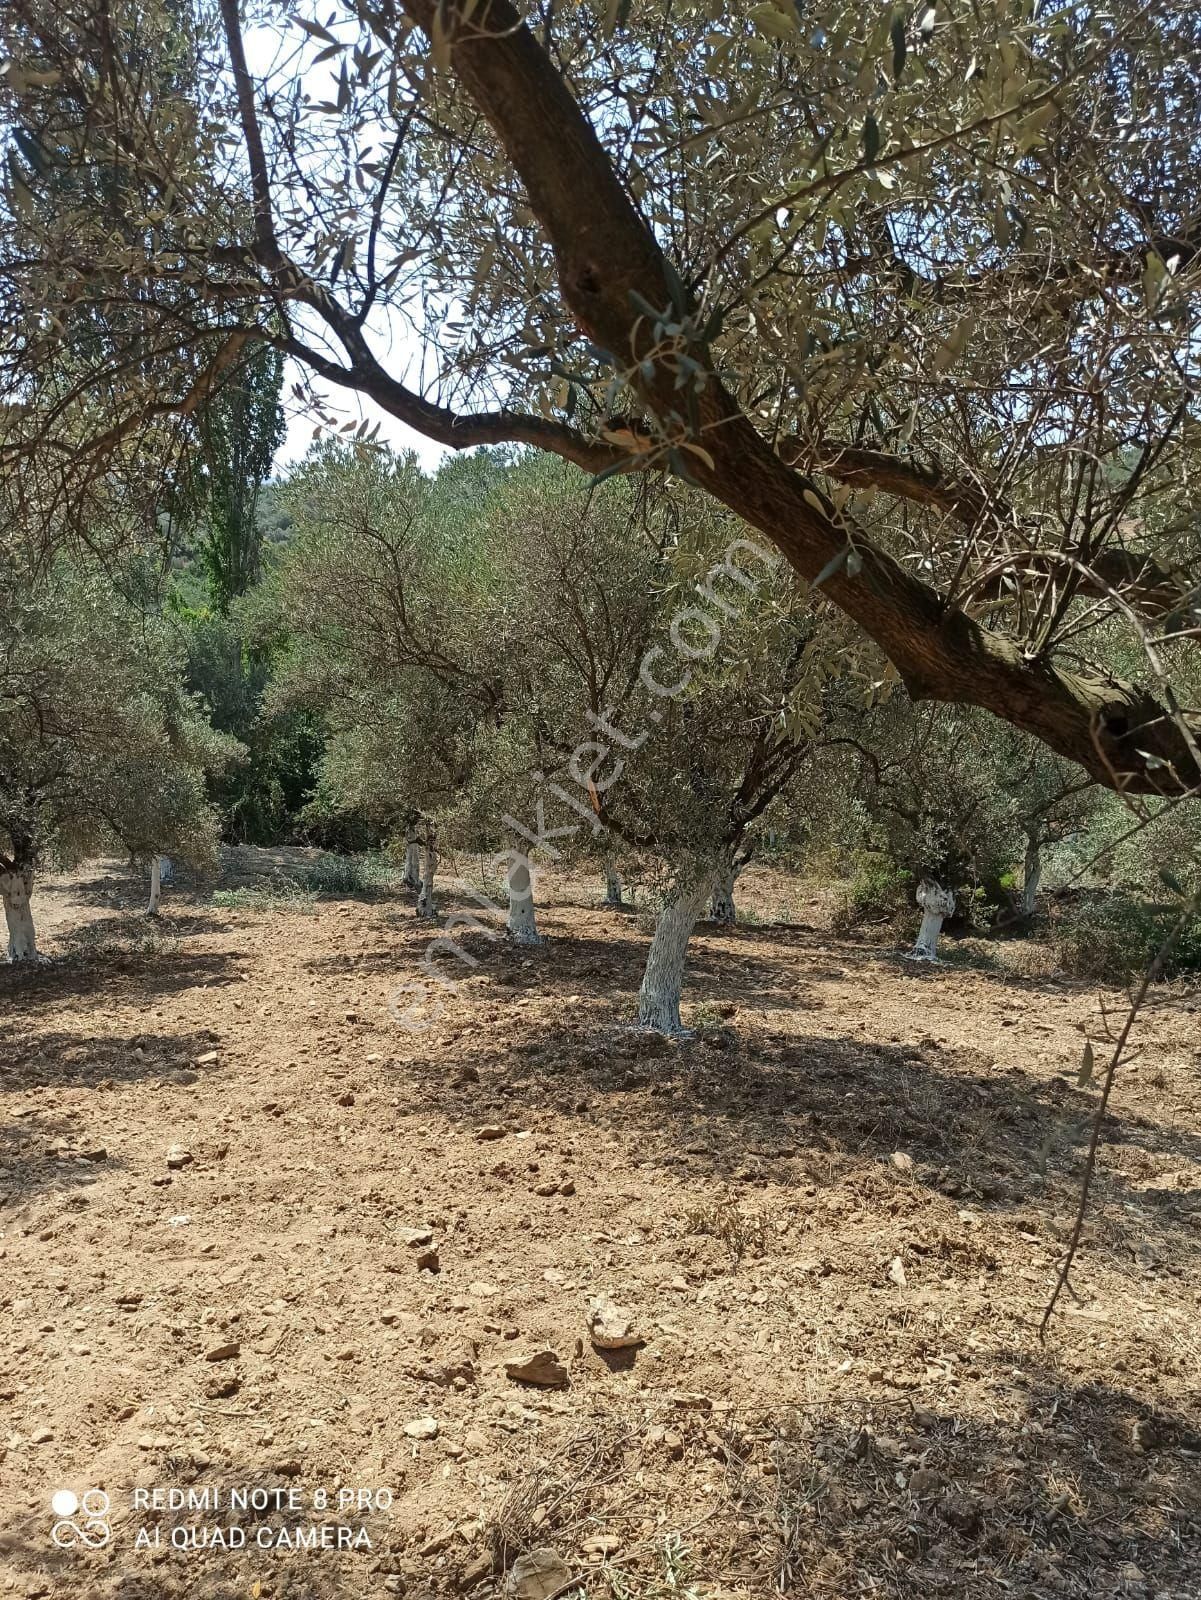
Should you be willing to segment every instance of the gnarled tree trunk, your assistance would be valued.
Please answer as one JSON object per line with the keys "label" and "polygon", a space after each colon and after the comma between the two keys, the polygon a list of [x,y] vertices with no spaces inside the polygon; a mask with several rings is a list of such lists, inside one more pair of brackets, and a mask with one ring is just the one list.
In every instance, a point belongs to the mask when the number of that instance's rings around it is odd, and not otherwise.
{"label": "gnarled tree trunk", "polygon": [[1024,859],[1024,872],[1022,896],[1022,910],[1025,918],[1032,918],[1035,912],[1037,895],[1042,872],[1041,845],[1036,831],[1027,834],[1027,842]]}
{"label": "gnarled tree trunk", "polygon": [[606,858],[604,865],[605,890],[604,905],[609,908],[616,909],[624,909],[625,905],[622,881],[611,860]]}
{"label": "gnarled tree trunk", "polygon": [[711,891],[712,877],[706,874],[677,881],[668,892],[657,920],[639,993],[639,1024],[667,1035],[681,1034],[680,1004],[688,944],[696,922],[701,915]]}
{"label": "gnarled tree trunk", "polygon": [[403,871],[401,882],[403,888],[411,890],[419,890],[421,886],[421,842],[416,833],[411,833],[406,840]]}
{"label": "gnarled tree trunk", "polygon": [[2,896],[9,937],[8,944],[8,962],[35,961],[39,959],[36,943],[36,932],[30,903],[34,878],[33,866],[18,867],[0,872],[0,896]]}
{"label": "gnarled tree trunk", "polygon": [[161,859],[156,853],[150,860],[150,887],[149,898],[146,910],[147,916],[157,916],[160,904],[162,878]]}
{"label": "gnarled tree trunk", "polygon": [[916,893],[916,901],[924,913],[915,945],[910,953],[911,958],[933,961],[937,959],[938,940],[943,922],[955,909],[955,897],[953,891],[945,889],[932,879],[923,878]]}
{"label": "gnarled tree trunk", "polygon": [[420,890],[416,907],[416,915],[421,918],[435,918],[438,914],[435,902],[434,891],[435,878],[438,861],[438,856],[435,830],[431,825],[424,842],[424,856]]}
{"label": "gnarled tree trunk", "polygon": [[709,920],[722,925],[736,925],[737,915],[734,894],[734,888],[739,869],[733,862],[722,866],[717,873],[709,908]]}
{"label": "gnarled tree trunk", "polygon": [[534,945],[541,942],[536,923],[533,881],[528,859],[518,851],[511,854],[507,877],[508,899],[507,934],[519,944]]}

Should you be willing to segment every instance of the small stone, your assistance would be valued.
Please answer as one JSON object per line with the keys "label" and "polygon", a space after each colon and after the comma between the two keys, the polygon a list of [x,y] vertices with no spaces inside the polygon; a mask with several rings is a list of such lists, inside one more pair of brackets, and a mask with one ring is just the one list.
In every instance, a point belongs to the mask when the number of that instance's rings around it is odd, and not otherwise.
{"label": "small stone", "polygon": [[480,1077],[478,1069],[471,1065],[464,1065],[452,1081],[454,1086],[461,1087],[480,1083]]}
{"label": "small stone", "polygon": [[1142,1418],[1135,1421],[1132,1428],[1132,1444],[1137,1450],[1146,1451],[1157,1449],[1162,1446],[1165,1441],[1164,1431],[1155,1418]]}
{"label": "small stone", "polygon": [[217,1062],[219,1058],[219,1053],[215,1050],[211,1050],[196,1057],[193,1064],[196,1066],[203,1066],[213,1064]]}
{"label": "small stone", "polygon": [[533,1191],[536,1196],[543,1197],[551,1197],[559,1194],[559,1185],[557,1181],[551,1181],[543,1182],[536,1185]]}
{"label": "small stone", "polygon": [[79,1153],[81,1159],[89,1162],[98,1163],[106,1162],[108,1155],[106,1148],[98,1145],[81,1149]]}
{"label": "small stone", "polygon": [[477,1141],[484,1142],[496,1140],[503,1138],[507,1130],[503,1126],[496,1124],[487,1124],[478,1129],[475,1135]]}
{"label": "small stone", "polygon": [[585,1555],[594,1560],[604,1560],[615,1554],[621,1547],[621,1541],[619,1536],[609,1534],[590,1537],[583,1542],[582,1549]]}
{"label": "small stone", "polygon": [[393,1325],[400,1319],[400,1312],[393,1308],[386,1308],[381,1313],[381,1321],[386,1325]]}
{"label": "small stone", "polygon": [[204,1360],[214,1363],[237,1358],[240,1354],[240,1343],[236,1341],[230,1341],[214,1347],[205,1353]]}
{"label": "small stone", "polygon": [[979,1502],[967,1495],[948,1491],[940,1503],[939,1510],[944,1519],[962,1535],[971,1538],[979,1532],[982,1515],[982,1509]]}
{"label": "small stone", "polygon": [[562,1180],[559,1186],[559,1193],[563,1196],[571,1196],[575,1194],[576,1188],[574,1181],[569,1178]]}
{"label": "small stone", "polygon": [[912,1157],[903,1151],[894,1151],[889,1159],[894,1168],[903,1173],[912,1173],[914,1166]]}
{"label": "small stone", "polygon": [[53,1433],[51,1429],[47,1427],[43,1427],[36,1430],[31,1436],[31,1442],[35,1444],[39,1444],[51,1442],[53,1438]]}
{"label": "small stone", "polygon": [[240,1387],[240,1380],[234,1373],[230,1375],[215,1377],[206,1383],[204,1391],[206,1398],[214,1399],[227,1398],[237,1393]]}
{"label": "small stone", "polygon": [[467,1593],[478,1587],[492,1576],[497,1567],[497,1558],[491,1554],[485,1554],[475,1558],[462,1570],[457,1585],[461,1592]]}
{"label": "small stone", "polygon": [[645,1342],[634,1330],[632,1315],[606,1295],[599,1295],[590,1302],[587,1317],[587,1324],[591,1340],[598,1349],[620,1350],[639,1346]]}
{"label": "small stone", "polygon": [[518,1557],[511,1567],[504,1591],[511,1600],[550,1600],[572,1581],[572,1570],[555,1549],[540,1546]]}
{"label": "small stone", "polygon": [[464,1436],[463,1443],[467,1450],[476,1453],[488,1449],[488,1439],[486,1435],[478,1430],[473,1429],[468,1431]]}
{"label": "small stone", "polygon": [[417,1269],[436,1273],[440,1272],[440,1257],[437,1249],[431,1248],[420,1251],[416,1258]]}
{"label": "small stone", "polygon": [[404,1424],[403,1431],[407,1437],[415,1439],[431,1439],[437,1436],[439,1429],[439,1425],[436,1419],[431,1417],[423,1417]]}
{"label": "small stone", "polygon": [[190,1152],[183,1146],[179,1144],[172,1144],[166,1154],[166,1166],[171,1169],[180,1169],[192,1163],[193,1158]]}
{"label": "small stone", "polygon": [[433,1228],[426,1226],[416,1227],[409,1226],[398,1228],[397,1233],[398,1240],[407,1246],[415,1249],[431,1245],[434,1237]]}
{"label": "small stone", "polygon": [[504,1363],[506,1375],[513,1381],[545,1387],[567,1387],[569,1382],[568,1372],[554,1351],[545,1348],[521,1359]]}
{"label": "small stone", "polygon": [[888,1275],[891,1281],[900,1288],[907,1288],[907,1277],[903,1261],[899,1255],[891,1260],[888,1270]]}
{"label": "small stone", "polygon": [[664,1448],[669,1458],[675,1460],[682,1459],[684,1452],[684,1443],[682,1438],[678,1433],[669,1430],[664,1432],[663,1441]]}

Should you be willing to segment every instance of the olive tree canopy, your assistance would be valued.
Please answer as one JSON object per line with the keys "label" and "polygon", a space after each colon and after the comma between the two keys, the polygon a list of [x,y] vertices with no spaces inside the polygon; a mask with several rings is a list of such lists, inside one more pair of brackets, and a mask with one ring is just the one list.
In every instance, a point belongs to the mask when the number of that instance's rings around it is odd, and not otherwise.
{"label": "olive tree canopy", "polygon": [[1127,793],[1192,792],[1201,764],[1180,666],[1196,621],[1195,418],[1201,186],[1201,17],[1190,3],[1045,6],[1037,0],[872,7],[802,0],[606,0],[515,9],[510,0],[354,0],[239,7],[238,0],[10,0],[0,24],[10,144],[0,258],[6,470],[55,478],[67,500],[116,454],[188,445],[196,409],[251,342],[269,343],[322,383],[358,392],[426,437],[455,448],[512,442],[550,450],[594,472],[664,470],[691,478],[767,537],[884,649],[913,697],[985,707]]}

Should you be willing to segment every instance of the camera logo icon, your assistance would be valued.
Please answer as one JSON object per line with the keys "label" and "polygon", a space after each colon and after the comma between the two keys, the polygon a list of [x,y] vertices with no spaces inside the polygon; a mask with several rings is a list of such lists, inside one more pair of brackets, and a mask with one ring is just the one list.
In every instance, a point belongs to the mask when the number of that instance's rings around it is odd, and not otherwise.
{"label": "camera logo icon", "polygon": [[71,1489],[57,1489],[51,1497],[51,1509],[57,1519],[52,1527],[51,1536],[54,1543],[61,1548],[69,1548],[78,1545],[96,1549],[104,1548],[111,1537],[111,1529],[107,1519],[110,1505],[109,1495],[103,1490],[91,1488],[78,1495]]}

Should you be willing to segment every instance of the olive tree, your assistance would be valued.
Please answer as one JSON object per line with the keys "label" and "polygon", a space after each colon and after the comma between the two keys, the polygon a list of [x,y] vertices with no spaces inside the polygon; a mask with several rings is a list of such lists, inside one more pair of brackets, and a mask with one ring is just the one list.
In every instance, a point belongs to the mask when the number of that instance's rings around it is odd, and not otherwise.
{"label": "olive tree", "polygon": [[[0,239],[0,297],[9,328],[0,389],[22,412],[5,460],[35,460],[73,496],[78,463],[162,437],[186,449],[203,396],[250,343],[270,344],[325,393],[350,391],[442,446],[526,444],[593,471],[685,473],[772,544],[886,652],[914,699],[975,705],[1011,722],[1122,794],[1190,793],[1201,778],[1196,729],[1154,630],[1177,634],[1195,618],[1195,521],[1177,514],[1194,502],[1201,163],[1197,162],[1201,20],[1191,4],[1059,8],[949,3],[902,10],[768,0],[747,10],[710,0],[515,6],[511,0],[346,0],[274,9],[248,55],[239,0],[11,0],[0,22],[9,167]],[[1096,619],[1110,619],[1131,644],[1134,676],[1116,677],[1089,649]],[[87,360],[49,384],[37,378],[86,346]],[[79,420],[98,392],[110,402],[103,427]]]}
{"label": "olive tree", "polygon": [[[920,906],[922,919],[913,954],[933,959],[943,921],[957,912],[968,919],[985,907],[1000,925],[1033,917],[1045,850],[1082,831],[1103,790],[1036,741],[977,713],[916,705],[900,690],[873,705],[847,709],[829,735],[819,763],[820,781],[805,798],[810,845],[879,864],[861,886],[863,909],[895,910],[899,901]],[[1008,890],[1020,870],[1021,890],[1015,897]]]}
{"label": "olive tree", "polygon": [[10,962],[39,958],[31,902],[37,868],[43,863],[72,864],[97,847],[120,847],[151,864],[151,911],[157,910],[158,856],[166,852],[201,865],[216,853],[217,817],[206,799],[205,772],[232,754],[231,742],[214,733],[182,686],[182,649],[168,621],[133,604],[109,578],[60,562],[40,571],[9,557],[0,586],[0,654],[4,666],[0,698],[0,887],[8,925]]}
{"label": "olive tree", "polygon": [[[500,466],[486,457],[453,463],[430,480],[412,457],[328,444],[315,449],[280,487],[279,497],[292,519],[292,538],[247,609],[253,628],[277,641],[267,709],[311,708],[322,713],[329,736],[319,770],[318,793],[343,809],[356,811],[422,849],[417,915],[434,917],[439,816],[453,807],[476,767],[481,728],[502,716],[507,648],[502,611],[486,604],[490,577],[478,541],[479,511]],[[406,848],[410,880],[417,876]]]}
{"label": "olive tree", "polygon": [[485,768],[483,787],[522,799],[505,814],[518,855],[586,853],[611,871],[626,859],[651,861],[662,898],[639,997],[639,1021],[664,1032],[680,1032],[680,1000],[689,939],[716,890],[728,898],[757,821],[798,773],[843,665],[846,641],[768,548],[747,537],[749,530],[688,488],[652,496],[630,482],[611,482],[588,492],[580,473],[530,464],[511,474],[488,512],[487,542],[519,647],[510,665],[504,699],[509,754],[525,747],[525,779]]}

